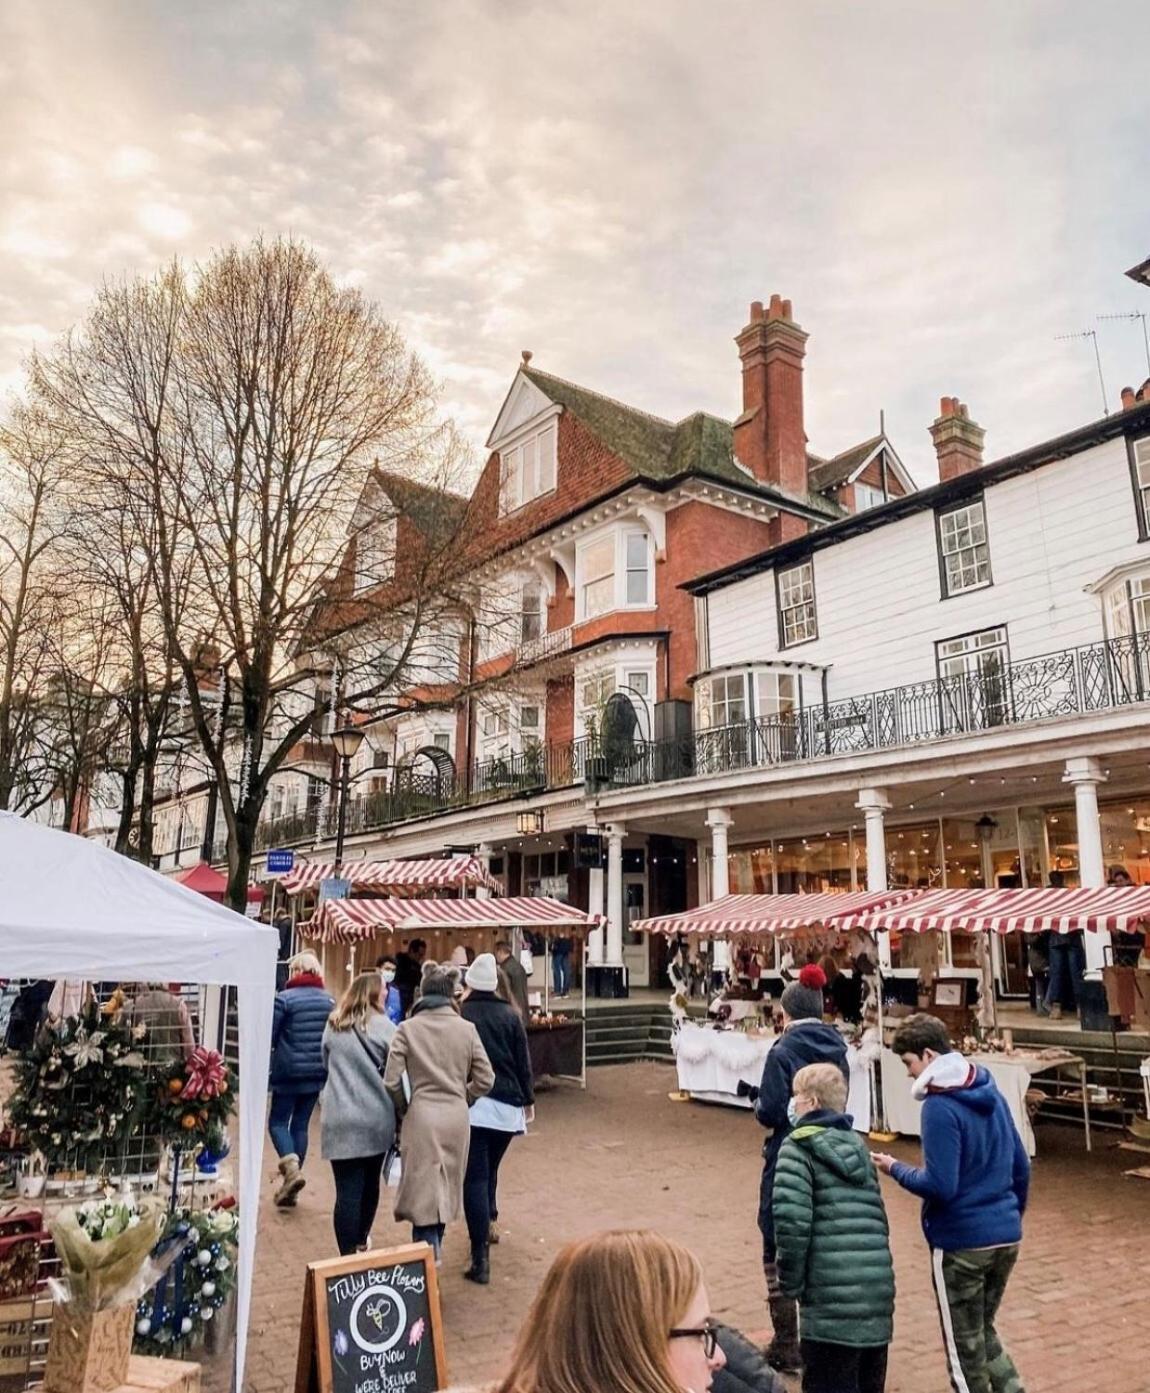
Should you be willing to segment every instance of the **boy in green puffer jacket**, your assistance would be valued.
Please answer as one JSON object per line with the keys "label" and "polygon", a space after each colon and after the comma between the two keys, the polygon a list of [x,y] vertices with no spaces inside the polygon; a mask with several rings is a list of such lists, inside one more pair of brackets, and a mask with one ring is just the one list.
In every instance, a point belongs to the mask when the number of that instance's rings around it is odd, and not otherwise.
{"label": "boy in green puffer jacket", "polygon": [[817,1063],[800,1069],[794,1077],[791,1110],[793,1127],[779,1154],[772,1198],[779,1278],[784,1293],[799,1300],[804,1393],[882,1393],[885,1387],[887,1349],[892,1337],[895,1288],[887,1219],[877,1176],[865,1144],[844,1112],[848,1090],[838,1067]]}

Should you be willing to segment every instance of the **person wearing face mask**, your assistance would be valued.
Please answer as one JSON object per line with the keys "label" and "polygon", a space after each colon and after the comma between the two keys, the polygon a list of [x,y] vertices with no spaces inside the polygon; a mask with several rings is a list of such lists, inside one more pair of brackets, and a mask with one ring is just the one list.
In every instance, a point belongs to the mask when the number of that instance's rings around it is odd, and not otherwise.
{"label": "person wearing face mask", "polygon": [[520,1332],[507,1377],[497,1386],[497,1393],[671,1393],[697,1393],[720,1392],[717,1376],[726,1364],[698,1259],[680,1245],[652,1231],[616,1231],[602,1233],[568,1244],[553,1261]]}
{"label": "person wearing face mask", "polygon": [[383,984],[385,999],[385,1016],[397,1027],[403,1020],[403,1003],[399,988],[395,985],[397,969],[396,960],[389,956],[382,956],[376,964]]}
{"label": "person wearing face mask", "polygon": [[755,1106],[755,1117],[768,1132],[763,1147],[763,1169],[760,1190],[758,1222],[763,1241],[763,1261],[773,1333],[766,1357],[780,1372],[797,1372],[801,1366],[797,1305],[793,1297],[786,1295],[780,1286],[776,1260],[772,1199],[778,1154],[791,1128],[788,1113],[795,1073],[808,1064],[825,1063],[837,1067],[845,1082],[848,1078],[845,1041],[834,1027],[823,1023],[825,974],[816,964],[803,967],[797,981],[789,984],[780,996],[784,1030],[767,1054]]}
{"label": "person wearing face mask", "polygon": [[888,1347],[892,1337],[895,1287],[887,1218],[877,1176],[865,1145],[846,1114],[847,1086],[835,1064],[816,1064],[804,1067],[795,1074],[789,1110],[791,1129],[779,1152],[772,1195],[779,1281],[784,1294],[799,1301],[804,1393],[884,1393]]}

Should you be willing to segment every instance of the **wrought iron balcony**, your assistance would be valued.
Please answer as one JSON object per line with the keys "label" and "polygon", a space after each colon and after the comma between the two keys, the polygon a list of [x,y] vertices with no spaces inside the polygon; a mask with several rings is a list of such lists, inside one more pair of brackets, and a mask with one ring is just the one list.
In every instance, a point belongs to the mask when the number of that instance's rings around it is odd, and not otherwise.
{"label": "wrought iron balcony", "polygon": [[516,663],[520,666],[534,664],[568,651],[572,644],[573,626],[569,625],[560,629],[542,633],[536,638],[522,641],[519,645],[516,654]]}

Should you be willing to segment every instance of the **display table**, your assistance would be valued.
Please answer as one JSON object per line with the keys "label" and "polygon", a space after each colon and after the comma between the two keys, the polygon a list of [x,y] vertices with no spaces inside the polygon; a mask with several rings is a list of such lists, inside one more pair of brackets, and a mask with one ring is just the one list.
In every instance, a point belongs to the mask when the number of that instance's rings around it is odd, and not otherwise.
{"label": "display table", "polygon": [[[1026,1096],[1032,1076],[1047,1072],[1058,1072],[1068,1067],[1076,1071],[1081,1082],[1084,1121],[1087,1151],[1092,1149],[1089,1103],[1085,1061],[1068,1052],[1053,1054],[1019,1053],[1012,1055],[997,1053],[970,1055],[971,1062],[986,1068],[1005,1099],[1016,1126],[1031,1157],[1036,1154],[1036,1142],[1026,1106]],[[881,1076],[886,1124],[890,1130],[908,1136],[921,1136],[921,1104],[910,1095],[912,1082],[901,1059],[885,1046],[881,1058]]]}
{"label": "display table", "polygon": [[[676,1056],[679,1088],[694,1098],[733,1106],[750,1107],[750,1101],[737,1095],[739,1080],[758,1087],[764,1062],[778,1035],[752,1035],[739,1031],[721,1031],[686,1021],[671,1039]],[[856,1130],[868,1132],[871,1124],[871,1083],[869,1067],[856,1046],[848,1046],[847,1057],[850,1073],[847,1110],[853,1118]]]}
{"label": "display table", "polygon": [[581,1077],[583,1070],[583,1045],[584,1021],[570,1021],[561,1024],[529,1027],[527,1031],[529,1054],[534,1079],[538,1079],[544,1076]]}

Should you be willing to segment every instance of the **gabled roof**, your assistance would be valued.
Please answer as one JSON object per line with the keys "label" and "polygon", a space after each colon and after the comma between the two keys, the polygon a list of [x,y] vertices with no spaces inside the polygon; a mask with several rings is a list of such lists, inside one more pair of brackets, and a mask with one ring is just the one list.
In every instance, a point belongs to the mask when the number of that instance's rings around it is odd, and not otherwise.
{"label": "gabled roof", "polygon": [[826,492],[853,482],[880,452],[885,451],[889,465],[897,477],[905,492],[913,492],[916,486],[884,433],[880,433],[844,451],[827,461],[809,456],[809,480],[813,491]]}
{"label": "gabled roof", "polygon": [[444,489],[430,486],[376,466],[373,470],[373,477],[392,500],[398,513],[410,521],[429,538],[443,538],[451,534],[461,524],[468,506],[467,498]]}
{"label": "gabled roof", "polygon": [[714,479],[771,500],[830,517],[838,516],[838,511],[817,495],[796,496],[783,489],[762,483],[734,458],[732,424],[704,412],[694,413],[676,424],[531,367],[524,366],[519,371],[550,399],[571,412],[640,479],[657,485],[690,475]]}

